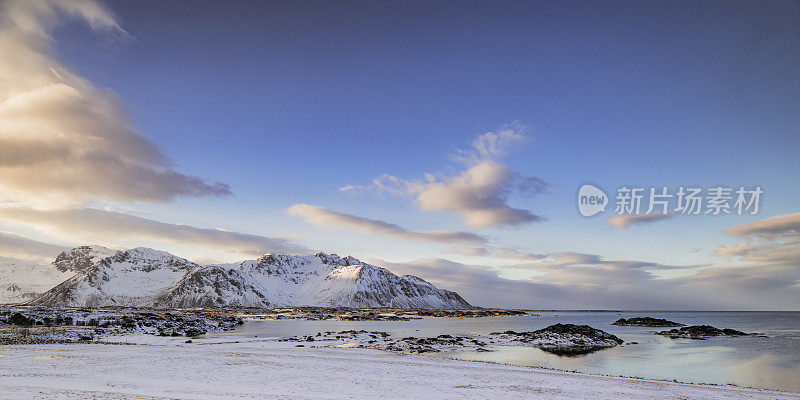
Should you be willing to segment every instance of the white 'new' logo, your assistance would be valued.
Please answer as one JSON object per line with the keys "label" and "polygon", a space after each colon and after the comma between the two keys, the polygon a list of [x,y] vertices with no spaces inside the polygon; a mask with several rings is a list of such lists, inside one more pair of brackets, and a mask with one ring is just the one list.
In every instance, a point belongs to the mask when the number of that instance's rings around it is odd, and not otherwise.
{"label": "white 'new' logo", "polygon": [[580,187],[578,195],[578,209],[581,215],[588,217],[605,211],[605,209],[608,203],[608,196],[600,189],[592,185],[587,184]]}

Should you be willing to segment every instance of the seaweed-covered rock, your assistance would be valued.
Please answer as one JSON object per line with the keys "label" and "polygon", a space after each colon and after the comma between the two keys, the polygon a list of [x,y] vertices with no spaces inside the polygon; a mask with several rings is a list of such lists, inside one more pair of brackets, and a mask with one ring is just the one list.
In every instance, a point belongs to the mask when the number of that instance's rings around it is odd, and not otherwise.
{"label": "seaweed-covered rock", "polygon": [[498,336],[502,341],[507,341],[511,344],[521,344],[539,348],[548,352],[560,355],[576,355],[588,353],[622,344],[623,340],[607,332],[585,325],[563,324],[559,323],[533,332],[520,332],[508,331],[501,333],[493,333],[489,335]]}
{"label": "seaweed-covered rock", "polygon": [[656,334],[659,335],[669,336],[671,338],[679,338],[702,339],[709,337],[726,336],[746,336],[751,334],[732,329],[721,329],[706,325],[696,325],[694,326],[689,326],[678,329],[673,329],[666,331],[657,332]]}
{"label": "seaweed-covered rock", "polygon": [[681,327],[686,325],[664,319],[660,319],[649,317],[634,317],[629,319],[621,318],[614,322],[612,325],[625,326],[655,327]]}

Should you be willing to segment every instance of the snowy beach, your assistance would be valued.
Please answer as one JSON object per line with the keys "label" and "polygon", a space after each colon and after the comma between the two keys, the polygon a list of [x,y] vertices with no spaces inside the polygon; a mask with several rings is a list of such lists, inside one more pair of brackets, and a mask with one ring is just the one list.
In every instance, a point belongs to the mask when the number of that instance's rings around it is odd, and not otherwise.
{"label": "snowy beach", "polygon": [[125,335],[108,339],[121,344],[80,344],[16,345],[0,347],[0,398],[110,398],[114,399],[295,398],[520,398],[566,399],[589,398],[642,399],[800,399],[798,394],[723,386],[692,385],[650,380],[610,377],[416,355],[403,355],[375,350],[338,347],[296,347],[296,343],[254,338],[194,339],[192,343],[186,343],[186,338],[157,337],[149,335]]}

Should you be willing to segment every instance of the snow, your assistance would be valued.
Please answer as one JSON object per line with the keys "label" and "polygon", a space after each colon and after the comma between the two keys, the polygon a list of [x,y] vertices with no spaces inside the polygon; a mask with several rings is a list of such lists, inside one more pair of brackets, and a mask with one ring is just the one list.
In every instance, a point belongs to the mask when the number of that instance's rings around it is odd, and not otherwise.
{"label": "snow", "polygon": [[60,399],[85,398],[171,398],[194,399],[223,398],[311,398],[330,399],[353,398],[432,398],[577,399],[600,398],[629,399],[800,399],[794,394],[720,386],[691,385],[660,381],[609,377],[423,356],[401,355],[374,350],[344,347],[294,347],[296,342],[279,342],[269,339],[248,339],[230,336],[225,339],[193,339],[193,343],[185,343],[185,339],[132,335],[112,339],[129,344],[19,345],[0,347],[0,392],[7,398],[37,398]]}

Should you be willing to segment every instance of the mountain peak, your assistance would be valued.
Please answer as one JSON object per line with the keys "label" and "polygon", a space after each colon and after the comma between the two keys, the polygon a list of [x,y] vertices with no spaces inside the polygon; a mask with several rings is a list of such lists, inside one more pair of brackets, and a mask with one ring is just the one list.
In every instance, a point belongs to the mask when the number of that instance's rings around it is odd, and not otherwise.
{"label": "mountain peak", "polygon": [[335,266],[342,266],[359,265],[364,264],[356,258],[349,255],[343,258],[334,253],[328,254],[321,252],[317,252],[314,256],[320,260],[323,264]]}
{"label": "mountain peak", "polygon": [[52,264],[61,272],[74,272],[78,273],[85,272],[87,269],[100,260],[114,255],[116,251],[102,246],[94,245],[83,245],[60,253]]}

